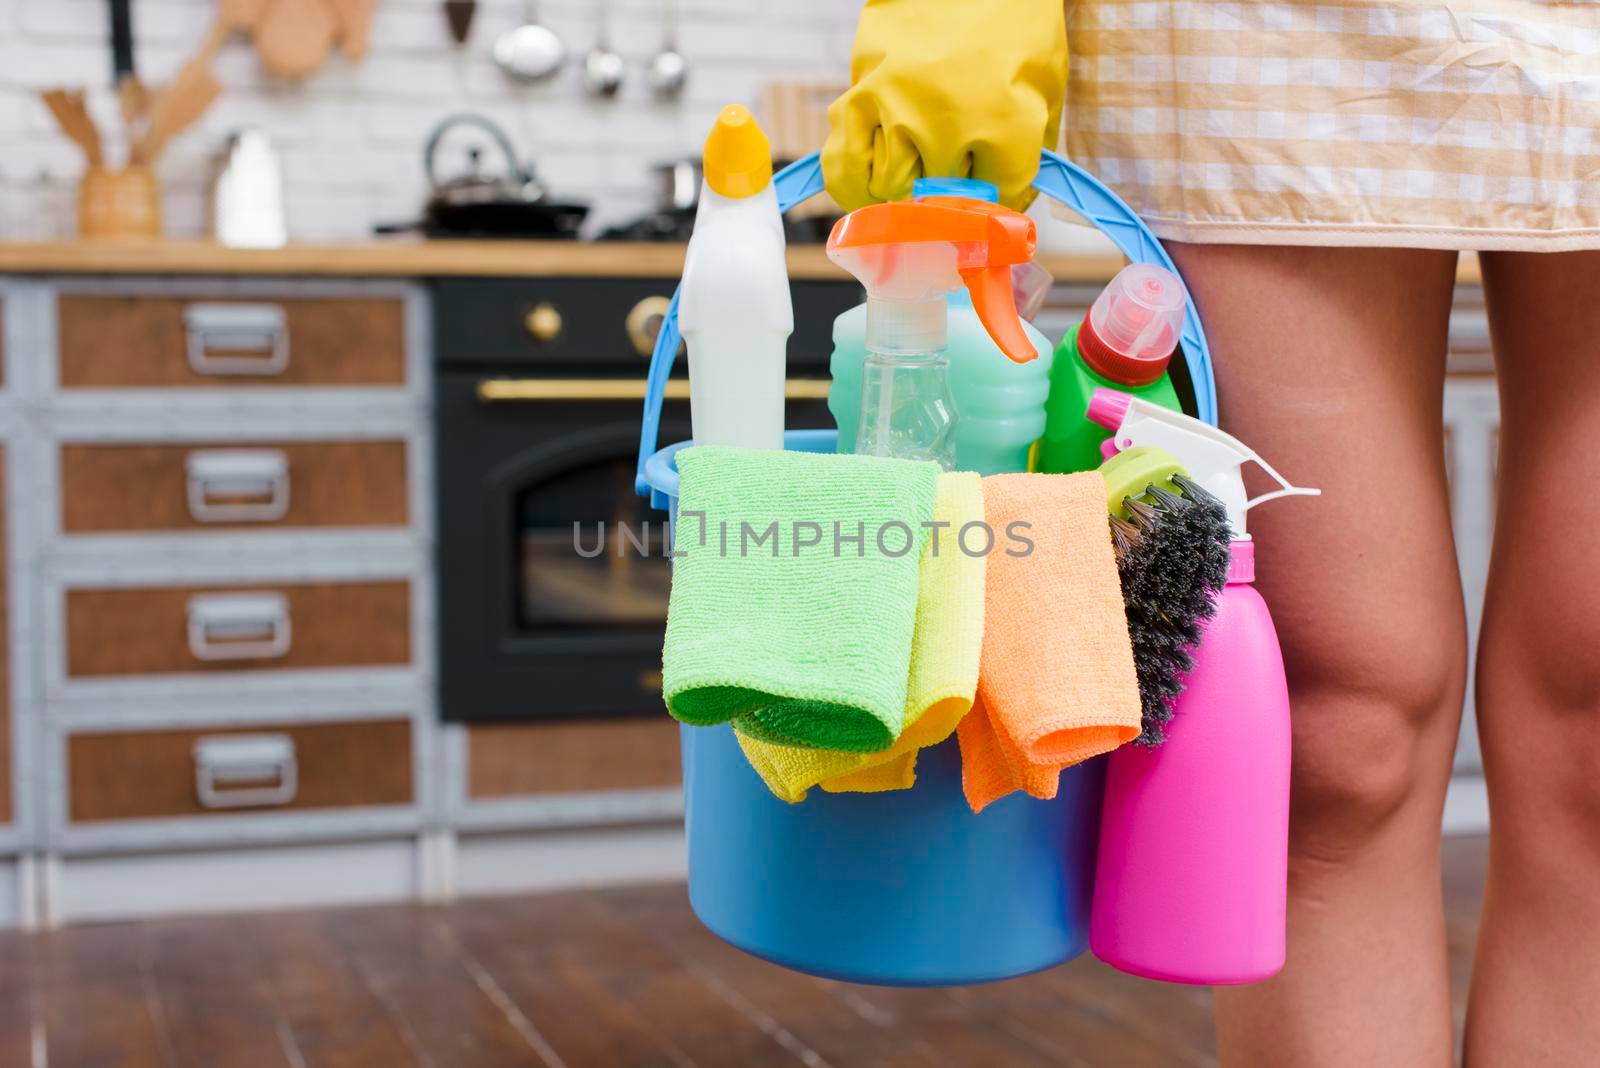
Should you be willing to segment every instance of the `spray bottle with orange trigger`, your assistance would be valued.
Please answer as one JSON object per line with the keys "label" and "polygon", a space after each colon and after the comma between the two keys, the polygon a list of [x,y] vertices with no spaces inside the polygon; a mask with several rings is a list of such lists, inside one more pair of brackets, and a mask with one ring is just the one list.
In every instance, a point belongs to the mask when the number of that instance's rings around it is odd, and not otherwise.
{"label": "spray bottle with orange trigger", "polygon": [[1036,244],[1036,228],[1029,217],[991,203],[964,197],[931,197],[920,200],[871,205],[847,215],[836,224],[826,245],[829,258],[859,279],[868,292],[865,357],[856,453],[935,461],[948,470],[955,467],[954,425],[958,415],[948,385],[946,294],[965,286],[972,298],[974,310],[997,346],[1018,364],[1038,357],[1014,305],[1010,267],[1031,260]]}

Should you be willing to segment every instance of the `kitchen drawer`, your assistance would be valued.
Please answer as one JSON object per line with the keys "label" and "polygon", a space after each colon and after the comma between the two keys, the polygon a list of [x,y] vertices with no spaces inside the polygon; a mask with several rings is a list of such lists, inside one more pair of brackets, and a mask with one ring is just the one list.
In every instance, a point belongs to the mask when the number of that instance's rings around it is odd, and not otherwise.
{"label": "kitchen drawer", "polygon": [[64,444],[60,450],[62,530],[67,533],[190,530],[223,527],[358,527],[405,526],[408,520],[407,455],[404,441],[364,441],[356,442],[286,442],[187,444]]}
{"label": "kitchen drawer", "polygon": [[198,729],[81,733],[67,737],[68,819],[75,823],[198,816],[279,810],[308,810],[410,804],[414,796],[411,721],[401,718],[390,720]]}
{"label": "kitchen drawer", "polygon": [[663,713],[650,719],[478,725],[468,728],[468,795],[472,801],[541,794],[671,787],[681,783],[678,725]]}
{"label": "kitchen drawer", "polygon": [[402,581],[183,587],[79,588],[65,591],[66,673],[69,679],[116,676],[404,665],[411,659],[410,585]]}
{"label": "kitchen drawer", "polygon": [[246,297],[189,300],[165,296],[110,296],[69,293],[58,297],[59,381],[63,388],[318,386],[378,386],[404,383],[406,362],[405,309],[401,297],[299,298],[253,301]]}

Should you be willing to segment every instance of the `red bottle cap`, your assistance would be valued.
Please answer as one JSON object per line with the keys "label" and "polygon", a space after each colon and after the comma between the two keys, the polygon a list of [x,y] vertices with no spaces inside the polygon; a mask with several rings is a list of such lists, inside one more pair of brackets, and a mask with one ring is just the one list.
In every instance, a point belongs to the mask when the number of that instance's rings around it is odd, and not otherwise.
{"label": "red bottle cap", "polygon": [[1105,343],[1094,329],[1091,318],[1085,317],[1078,334],[1078,351],[1085,365],[1105,379],[1131,387],[1141,387],[1157,381],[1167,369],[1175,349],[1159,357],[1132,356],[1118,351]]}
{"label": "red bottle cap", "polygon": [[1186,312],[1187,296],[1177,276],[1155,264],[1132,264],[1122,269],[1096,299],[1078,334],[1078,352],[1089,369],[1111,381],[1134,387],[1147,385],[1161,378],[1176,348]]}

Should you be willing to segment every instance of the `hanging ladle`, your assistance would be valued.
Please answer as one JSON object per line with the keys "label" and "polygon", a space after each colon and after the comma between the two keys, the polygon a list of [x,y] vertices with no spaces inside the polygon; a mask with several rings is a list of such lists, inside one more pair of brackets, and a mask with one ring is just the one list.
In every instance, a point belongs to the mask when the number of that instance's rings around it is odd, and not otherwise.
{"label": "hanging ladle", "polygon": [[623,58],[611,48],[609,34],[609,0],[599,0],[598,7],[599,22],[596,43],[585,57],[583,76],[584,87],[590,95],[599,98],[611,98],[617,94],[623,82],[626,68]]}
{"label": "hanging ladle", "polygon": [[557,71],[565,60],[566,48],[560,37],[538,20],[537,0],[525,0],[523,23],[499,35],[493,46],[493,57],[503,72],[514,81],[529,83],[545,80]]}
{"label": "hanging ladle", "polygon": [[662,46],[652,59],[648,71],[648,80],[653,94],[660,100],[673,100],[682,93],[688,78],[688,62],[678,49],[677,38],[678,25],[676,0],[662,0]]}

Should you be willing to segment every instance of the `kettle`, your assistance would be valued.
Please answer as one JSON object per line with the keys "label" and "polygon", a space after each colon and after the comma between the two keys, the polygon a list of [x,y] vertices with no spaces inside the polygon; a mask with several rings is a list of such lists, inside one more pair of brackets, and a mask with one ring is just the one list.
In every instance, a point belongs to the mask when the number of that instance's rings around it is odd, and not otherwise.
{"label": "kettle", "polygon": [[[529,165],[522,165],[506,132],[485,115],[461,112],[443,119],[429,135],[424,148],[424,167],[431,190],[421,224],[379,227],[381,233],[419,228],[433,237],[548,238],[574,239],[590,208],[584,203],[554,201]],[[474,146],[466,152],[466,170],[449,177],[441,177],[439,166],[440,149],[447,133],[461,127],[473,127],[487,134],[502,162],[498,170],[487,169],[481,148]]]}

